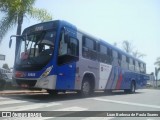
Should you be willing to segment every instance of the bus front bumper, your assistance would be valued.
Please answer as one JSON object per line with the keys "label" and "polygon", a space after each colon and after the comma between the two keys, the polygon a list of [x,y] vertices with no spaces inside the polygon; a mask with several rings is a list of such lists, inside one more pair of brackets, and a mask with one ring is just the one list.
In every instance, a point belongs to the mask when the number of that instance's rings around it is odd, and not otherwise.
{"label": "bus front bumper", "polygon": [[43,78],[36,78],[38,79],[34,78],[35,79],[31,78],[33,79],[29,78],[13,78],[13,85],[16,86],[24,88],[34,88],[49,89],[55,89],[56,87],[56,82],[57,76],[55,75],[51,75]]}

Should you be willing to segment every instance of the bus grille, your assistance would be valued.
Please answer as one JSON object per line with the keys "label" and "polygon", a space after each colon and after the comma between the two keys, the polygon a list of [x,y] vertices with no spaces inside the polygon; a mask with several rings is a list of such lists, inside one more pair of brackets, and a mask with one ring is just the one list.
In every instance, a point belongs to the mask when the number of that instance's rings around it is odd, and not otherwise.
{"label": "bus grille", "polygon": [[20,86],[25,84],[26,85],[29,87],[34,87],[37,81],[38,80],[20,80],[16,79],[16,83]]}

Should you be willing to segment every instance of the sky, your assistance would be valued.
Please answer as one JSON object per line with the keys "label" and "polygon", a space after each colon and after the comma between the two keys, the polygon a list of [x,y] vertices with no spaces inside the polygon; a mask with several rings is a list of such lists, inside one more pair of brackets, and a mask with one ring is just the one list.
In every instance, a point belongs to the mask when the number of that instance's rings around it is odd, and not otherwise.
{"label": "sky", "polygon": [[[122,41],[126,40],[131,41],[134,47],[134,50],[138,50],[140,53],[144,53],[146,56],[141,59],[146,63],[147,67],[147,73],[154,72],[155,67],[154,63],[157,57],[160,57],[160,26],[160,0],[46,0],[48,1],[42,0],[37,0],[34,7],[40,8],[44,8],[52,15],[54,20],[60,19],[61,20],[65,20],[75,25],[82,30],[99,38],[102,39],[111,44],[117,43],[117,46],[120,47],[122,43]],[[14,62],[14,55],[15,45],[14,41],[10,50],[8,46],[10,35],[16,34],[16,26],[14,26],[6,35],[2,42],[0,46],[0,54],[6,54],[6,61],[0,61],[0,68],[4,63],[8,63],[9,67],[12,67]],[[29,17],[24,18],[23,29],[31,25],[38,23],[39,21],[34,20]],[[3,17],[0,15],[0,19]]]}

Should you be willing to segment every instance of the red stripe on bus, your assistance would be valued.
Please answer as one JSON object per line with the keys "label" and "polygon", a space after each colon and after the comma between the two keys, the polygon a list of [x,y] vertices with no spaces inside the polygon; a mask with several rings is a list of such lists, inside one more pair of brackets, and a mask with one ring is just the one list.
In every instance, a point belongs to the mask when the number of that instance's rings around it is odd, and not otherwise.
{"label": "red stripe on bus", "polygon": [[122,82],[123,76],[122,78],[122,73],[120,73],[120,76],[116,86],[116,89],[120,89],[120,87]]}

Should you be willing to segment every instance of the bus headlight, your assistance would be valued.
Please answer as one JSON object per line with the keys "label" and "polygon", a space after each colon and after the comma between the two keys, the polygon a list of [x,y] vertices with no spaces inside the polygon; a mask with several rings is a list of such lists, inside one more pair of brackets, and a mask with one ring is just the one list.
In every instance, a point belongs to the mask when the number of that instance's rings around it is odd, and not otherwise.
{"label": "bus headlight", "polygon": [[54,66],[50,66],[50,68],[49,66],[41,76],[41,78],[47,77],[51,71],[53,67]]}

